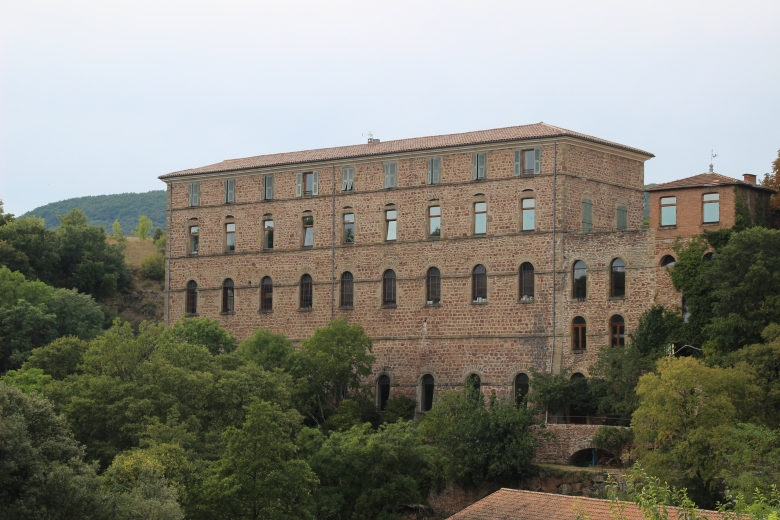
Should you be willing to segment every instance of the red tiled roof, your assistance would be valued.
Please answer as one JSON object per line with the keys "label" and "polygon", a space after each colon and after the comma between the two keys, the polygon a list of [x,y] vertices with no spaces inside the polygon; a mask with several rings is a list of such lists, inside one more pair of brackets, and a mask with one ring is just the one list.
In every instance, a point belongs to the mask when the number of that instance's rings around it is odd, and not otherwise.
{"label": "red tiled roof", "polygon": [[463,133],[405,139],[374,143],[257,156],[223,161],[215,164],[166,174],[159,177],[161,179],[205,173],[211,173],[245,169],[332,160],[367,157],[385,154],[480,144],[531,139],[558,137],[571,137],[605,145],[640,154],[650,158],[655,156],[645,151],[550,125],[542,123]]}
{"label": "red tiled roof", "polygon": [[719,185],[740,185],[774,192],[774,190],[758,185],[752,184],[716,173],[709,172],[661,184],[648,188],[648,191],[657,191],[673,189]]}
{"label": "red tiled roof", "polygon": [[[449,518],[451,520],[540,520],[559,519],[563,520],[576,519],[578,511],[581,517],[593,520],[611,520],[616,516],[610,509],[612,502],[608,500],[535,492],[502,488],[494,493],[464,509]],[[644,513],[636,504],[629,502],[619,502],[615,505],[623,507],[622,518],[626,520],[644,520]],[[721,519],[722,515],[713,511],[700,511],[709,520]],[[669,518],[677,518],[677,508],[668,507]]]}

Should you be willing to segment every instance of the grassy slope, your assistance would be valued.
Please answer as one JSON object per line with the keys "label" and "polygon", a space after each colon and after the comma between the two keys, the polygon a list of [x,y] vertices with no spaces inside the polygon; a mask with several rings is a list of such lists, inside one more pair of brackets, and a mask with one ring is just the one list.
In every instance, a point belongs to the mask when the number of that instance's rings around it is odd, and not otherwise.
{"label": "grassy slope", "polygon": [[[105,304],[117,311],[120,317],[137,328],[141,321],[158,322],[164,320],[164,283],[146,279],[140,276],[140,264],[142,259],[154,253],[155,249],[152,239],[141,241],[134,237],[127,237],[125,252],[125,262],[131,269],[135,278],[135,288],[130,294],[109,299]],[[113,243],[113,239],[109,238],[108,242]]]}
{"label": "grassy slope", "polygon": [[155,227],[165,228],[166,191],[161,190],[144,193],[132,193],[79,197],[52,203],[34,209],[21,216],[33,216],[44,218],[47,228],[52,229],[60,225],[56,215],[63,215],[72,209],[79,208],[87,215],[90,224],[104,227],[110,235],[113,222],[118,219],[124,234],[129,235],[131,230],[137,226],[139,217],[144,215],[151,219]]}

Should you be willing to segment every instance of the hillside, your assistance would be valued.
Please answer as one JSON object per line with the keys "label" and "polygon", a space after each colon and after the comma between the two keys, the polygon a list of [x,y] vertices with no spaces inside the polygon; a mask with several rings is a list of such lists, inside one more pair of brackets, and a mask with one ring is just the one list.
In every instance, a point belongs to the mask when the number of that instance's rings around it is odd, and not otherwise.
{"label": "hillside", "polygon": [[56,228],[60,224],[56,215],[62,215],[75,208],[80,208],[87,216],[91,225],[104,226],[109,234],[114,221],[119,220],[124,234],[129,235],[131,230],[137,226],[139,216],[144,215],[151,219],[155,227],[166,228],[165,213],[166,203],[164,190],[141,193],[131,193],[78,197],[48,204],[34,209],[21,216],[33,216],[45,219],[45,226],[50,229]]}

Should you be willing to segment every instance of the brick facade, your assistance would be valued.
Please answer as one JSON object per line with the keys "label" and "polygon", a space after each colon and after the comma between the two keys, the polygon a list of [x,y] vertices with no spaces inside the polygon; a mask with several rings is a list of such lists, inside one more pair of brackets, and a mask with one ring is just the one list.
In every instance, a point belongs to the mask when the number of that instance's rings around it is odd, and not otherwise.
{"label": "brick facade", "polygon": [[[643,168],[650,154],[616,144],[564,134],[551,137],[523,136],[498,142],[468,142],[419,150],[386,143],[372,156],[371,145],[363,145],[356,156],[303,161],[236,168],[220,165],[160,177],[169,185],[168,322],[185,316],[186,286],[191,281],[197,282],[198,315],[216,319],[241,340],[260,327],[285,334],[296,343],[337,317],[361,324],[373,339],[376,362],[370,384],[381,374],[390,376],[392,390],[419,398],[421,377],[432,374],[437,389],[458,388],[471,373],[479,374],[484,392],[512,395],[515,376],[532,368],[541,371],[572,369],[586,375],[600,345],[609,343],[609,318],[621,315],[629,333],[636,328],[640,316],[651,304],[680,305],[664,268],[659,267],[660,258],[671,250],[670,240],[679,233],[694,234],[685,217],[677,230],[659,229],[651,211],[651,229],[643,229]],[[539,174],[515,175],[515,151],[541,148],[541,161]],[[620,257],[626,264],[626,296],[613,299],[609,285],[611,262]],[[572,267],[578,259],[587,263],[587,300],[573,299]],[[534,300],[519,299],[519,268],[525,261],[534,265]],[[441,272],[441,304],[427,306],[425,280],[431,266]],[[487,270],[487,302],[472,302],[472,271],[479,264]],[[571,323],[576,315],[587,320],[587,350],[574,352],[571,342]],[[397,301],[393,307],[382,306],[382,275],[388,268],[396,273]],[[318,193],[311,196],[296,196],[296,175],[317,171]],[[354,307],[340,308],[340,277],[347,270],[354,276]],[[266,275],[273,280],[273,311],[260,311],[260,282]],[[306,273],[313,279],[313,308],[300,309],[300,279]],[[535,230],[522,232],[522,199],[535,199]],[[234,312],[221,313],[223,281],[230,278],[235,284]],[[441,237],[428,237],[428,207],[441,207]],[[487,233],[475,234],[474,203],[487,203]],[[385,210],[397,210],[397,239],[385,242]],[[355,214],[355,243],[344,244],[342,220],[345,213]],[[429,157],[441,158],[441,184],[427,185]],[[263,220],[275,221],[274,249],[263,250]],[[313,247],[303,248],[303,216],[314,217]],[[486,179],[473,180],[474,153],[486,155]],[[396,162],[396,188],[384,189],[384,164]],[[235,223],[236,251],[225,253],[225,223]],[[188,254],[188,233],[191,225],[199,226],[199,254]],[[592,231],[583,233],[583,198],[592,201]],[[342,168],[354,168],[354,192],[342,192]],[[225,204],[224,180],[235,179],[235,203]],[[189,207],[189,191],[191,182],[199,183],[200,205]],[[273,200],[264,200],[263,176],[273,175]],[[724,226],[731,219],[725,190],[720,203]],[[618,230],[617,206],[626,208],[626,230]],[[332,149],[299,153],[301,157],[330,157]],[[256,164],[271,163],[274,156],[260,156]]]}

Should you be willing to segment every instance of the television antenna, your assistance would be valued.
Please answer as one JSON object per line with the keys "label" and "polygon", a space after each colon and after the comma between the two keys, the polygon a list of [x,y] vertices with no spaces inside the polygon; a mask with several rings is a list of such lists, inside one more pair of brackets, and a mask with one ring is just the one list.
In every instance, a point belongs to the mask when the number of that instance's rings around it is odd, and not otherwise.
{"label": "television antenna", "polygon": [[714,172],[713,160],[719,155],[715,154],[714,155],[714,150],[711,149],[711,155],[709,167],[709,172],[712,173]]}

